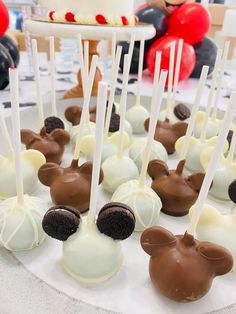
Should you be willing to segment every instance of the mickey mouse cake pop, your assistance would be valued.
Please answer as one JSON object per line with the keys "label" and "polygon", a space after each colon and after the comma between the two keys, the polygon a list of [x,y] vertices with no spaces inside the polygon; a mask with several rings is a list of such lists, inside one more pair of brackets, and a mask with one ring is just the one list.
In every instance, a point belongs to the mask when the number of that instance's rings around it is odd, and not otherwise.
{"label": "mickey mouse cake pop", "polygon": [[54,162],[59,164],[61,162],[64,151],[64,146],[69,143],[70,139],[69,133],[62,129],[54,129],[51,133],[47,133],[44,124],[43,108],[42,103],[42,99],[40,91],[40,82],[38,62],[37,51],[37,44],[36,40],[32,40],[33,53],[35,76],[36,81],[37,97],[39,115],[40,125],[41,129],[39,134],[36,133],[28,129],[21,129],[21,141],[25,144],[27,149],[34,149],[40,151],[45,157],[48,162]]}
{"label": "mickey mouse cake pop", "polygon": [[[175,145],[176,141],[186,133],[187,127],[187,123],[183,122],[171,123],[169,117],[170,108],[175,99],[177,91],[177,87],[179,75],[181,58],[182,54],[183,41],[181,38],[179,41],[178,47],[176,64],[174,81],[173,96],[171,101],[170,98],[172,86],[172,81],[174,62],[174,45],[171,49],[172,53],[172,58],[169,60],[171,61],[170,68],[173,68],[170,72],[168,83],[169,89],[169,98],[167,102],[166,119],[163,121],[158,120],[157,124],[154,139],[161,142],[169,154],[173,154],[175,151]],[[147,131],[149,127],[149,119],[147,119],[144,124],[145,130]]]}
{"label": "mickey mouse cake pop", "polygon": [[145,230],[141,237],[141,243],[143,250],[150,255],[149,270],[150,277],[156,289],[162,294],[172,300],[179,302],[191,302],[199,299],[208,293],[211,287],[213,279],[217,276],[223,275],[231,271],[233,264],[233,258],[229,251],[218,245],[208,242],[201,242],[195,239],[194,236],[201,212],[207,197],[208,193],[222,148],[225,139],[235,110],[235,106],[231,105],[227,109],[224,119],[223,125],[218,138],[214,154],[208,168],[197,200],[194,206],[193,214],[188,228],[184,235],[174,235],[167,230],[161,227],[152,227]]}
{"label": "mickey mouse cake pop", "polygon": [[17,69],[11,68],[9,71],[11,95],[12,113],[12,125],[14,125],[13,132],[13,141],[16,187],[17,195],[0,203],[0,244],[9,250],[14,251],[29,250],[41,244],[44,240],[46,236],[42,228],[42,218],[45,213],[45,209],[47,206],[46,202],[37,197],[32,197],[26,194],[24,196],[23,184],[21,147],[20,140],[20,128],[19,107],[18,84],[18,74]]}
{"label": "mickey mouse cake pop", "polygon": [[[70,166],[65,168],[62,167],[55,163],[47,163],[40,168],[38,172],[38,176],[41,183],[50,187],[50,192],[53,203],[60,205],[68,205],[74,207],[81,212],[87,211],[89,207],[90,193],[91,188],[92,166],[92,162],[87,162],[79,166],[79,155],[81,151],[81,147],[83,138],[83,130],[85,123],[86,125],[87,114],[93,83],[98,57],[94,56],[92,61],[88,83],[88,87],[86,91],[80,125],[79,126],[79,130],[73,158]],[[100,172],[100,183],[101,183],[103,176],[102,172]]]}
{"label": "mickey mouse cake pop", "polygon": [[132,127],[134,135],[135,134],[141,134],[145,133],[144,125],[144,121],[149,117],[149,113],[148,112],[141,104],[141,88],[142,78],[143,66],[145,42],[144,37],[140,42],[139,62],[138,71],[138,84],[137,89],[136,104],[126,111],[126,118],[130,123]]}
{"label": "mickey mouse cake pop", "polygon": [[132,179],[138,179],[138,169],[135,164],[133,160],[123,154],[124,144],[124,125],[126,106],[127,98],[128,72],[129,68],[130,60],[129,61],[130,56],[126,54],[125,58],[124,77],[122,94],[121,99],[121,116],[119,136],[119,141],[118,145],[117,154],[108,158],[104,161],[102,165],[102,169],[104,173],[104,178],[102,184],[104,189],[109,192],[112,193],[123,183]]}
{"label": "mickey mouse cake pop", "polygon": [[[156,224],[157,219],[159,215],[162,205],[159,197],[155,193],[146,183],[146,176],[149,159],[151,151],[152,143],[155,130],[156,122],[158,118],[159,113],[164,90],[165,83],[167,75],[167,71],[162,71],[159,84],[158,83],[158,77],[159,70],[156,66],[155,73],[154,86],[154,90],[152,100],[151,113],[150,128],[144,151],[144,155],[143,162],[140,175],[138,180],[131,180],[126,182],[119,186],[115,192],[112,197],[112,201],[116,201],[124,203],[129,206],[133,210],[136,220],[135,231],[142,231],[146,228]],[[161,53],[159,53],[156,60],[161,59]]]}
{"label": "mickey mouse cake pop", "polygon": [[162,203],[162,211],[169,215],[176,216],[182,216],[187,214],[190,208],[196,200],[204,177],[204,173],[196,173],[192,175],[187,175],[183,173],[185,162],[185,157],[188,150],[189,141],[193,130],[195,119],[195,115],[198,109],[202,92],[208,71],[208,67],[203,67],[195,98],[191,116],[189,122],[184,144],[181,153],[181,157],[176,169],[174,170],[170,170],[165,162],[158,160],[154,160],[149,163],[148,169],[148,173],[152,179],[152,187],[153,189],[161,199]]}
{"label": "mickey mouse cake pop", "polygon": [[99,126],[104,124],[105,107],[107,94],[107,84],[100,82],[98,92],[98,107],[96,125],[96,139],[95,152],[93,162],[93,167],[91,196],[88,216],[81,218],[78,212],[73,208],[65,206],[59,206],[49,209],[43,220],[43,228],[47,234],[59,240],[63,240],[63,249],[62,264],[64,268],[72,277],[85,284],[96,284],[106,280],[113,276],[122,267],[123,257],[120,241],[129,237],[134,230],[135,222],[135,218],[130,208],[124,204],[116,203],[108,203],[101,209],[96,220],[95,218],[98,198],[98,185],[100,168],[103,134],[103,129]]}

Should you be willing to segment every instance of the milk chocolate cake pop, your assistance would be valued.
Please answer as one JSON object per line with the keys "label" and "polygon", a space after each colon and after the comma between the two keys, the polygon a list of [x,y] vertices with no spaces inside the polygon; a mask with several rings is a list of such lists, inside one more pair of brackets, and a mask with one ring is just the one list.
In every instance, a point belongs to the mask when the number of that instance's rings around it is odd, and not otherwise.
{"label": "milk chocolate cake pop", "polygon": [[185,163],[185,157],[188,150],[189,140],[193,130],[195,119],[195,114],[197,111],[199,106],[200,98],[207,77],[208,67],[203,67],[203,68],[196,93],[191,115],[188,126],[187,132],[181,153],[181,159],[176,169],[174,170],[170,170],[165,162],[158,160],[150,161],[148,168],[148,173],[153,180],[152,185],[153,189],[161,199],[162,203],[162,211],[173,216],[182,216],[187,214],[190,207],[193,205],[197,198],[204,176],[202,173],[197,173],[189,176],[184,174],[183,170]]}
{"label": "milk chocolate cake pop", "polygon": [[[160,77],[160,81],[158,84],[159,76],[159,68],[155,68],[154,88],[152,100],[151,111],[151,123],[150,128],[147,139],[145,144],[141,170],[140,175],[138,180],[131,180],[126,182],[119,186],[115,192],[112,197],[112,201],[116,201],[124,203],[129,206],[133,210],[136,220],[135,231],[142,231],[151,226],[155,225],[157,221],[160,211],[162,205],[160,199],[156,193],[146,184],[146,176],[148,164],[150,157],[153,139],[155,130],[156,122],[158,118],[160,110],[164,89],[167,73],[166,71],[162,71]],[[156,60],[161,59],[161,53],[158,53]]]}
{"label": "milk chocolate cake pop", "polygon": [[103,134],[103,129],[99,126],[104,124],[105,109],[105,105],[107,94],[107,84],[100,82],[98,93],[99,105],[97,115],[96,137],[95,154],[94,153],[92,180],[91,196],[88,216],[81,218],[76,209],[65,206],[59,206],[49,209],[44,218],[43,223],[43,228],[47,234],[59,240],[63,241],[63,249],[62,264],[65,270],[73,277],[83,283],[88,284],[96,284],[106,280],[113,276],[121,267],[123,260],[123,256],[120,241],[126,239],[132,234],[135,224],[135,219],[134,215],[129,207],[123,204],[117,203],[108,203],[101,209],[96,220],[96,216],[98,197],[98,187],[101,157]]}
{"label": "milk chocolate cake pop", "polygon": [[[226,274],[231,271],[233,264],[233,258],[229,251],[215,244],[208,242],[201,242],[195,239],[194,236],[207,196],[222,149],[222,147],[231,123],[235,109],[236,102],[228,107],[224,119],[223,125],[218,138],[214,153],[208,168],[197,200],[194,206],[193,214],[188,228],[184,235],[174,235],[167,230],[161,227],[152,227],[145,230],[141,237],[141,244],[143,249],[151,256],[149,264],[149,271],[150,277],[156,289],[165,296],[178,302],[188,302],[197,300],[204,296],[208,292],[211,287],[214,277]],[[236,94],[230,99],[236,101]]]}
{"label": "milk chocolate cake pop", "polygon": [[46,236],[42,228],[42,218],[45,213],[45,209],[48,206],[46,202],[37,197],[33,197],[26,194],[24,196],[23,183],[23,176],[20,136],[19,102],[18,89],[18,73],[17,69],[11,69],[9,71],[11,96],[12,112],[12,125],[14,125],[13,132],[14,165],[16,192],[16,196],[8,198],[8,199],[0,203],[0,244],[9,250],[14,251],[29,250],[41,244],[44,240]]}
{"label": "milk chocolate cake pop", "polygon": [[[83,130],[85,123],[86,125],[87,111],[89,104],[90,97],[98,58],[96,55],[92,61],[89,77],[88,88],[86,92],[81,119],[81,122],[79,128],[78,136],[73,158],[70,166],[65,168],[61,167],[55,163],[47,163],[40,168],[38,172],[38,177],[42,184],[50,187],[50,192],[53,203],[57,205],[68,205],[74,207],[81,212],[87,211],[89,207],[90,193],[91,188],[92,166],[92,162],[87,162],[79,166],[79,160],[83,136]],[[99,183],[101,183],[103,176],[102,171],[100,171]]]}
{"label": "milk chocolate cake pop", "polygon": [[32,40],[33,55],[34,63],[33,61],[35,75],[37,95],[37,103],[39,114],[39,120],[41,129],[39,134],[36,133],[28,129],[21,129],[21,140],[23,144],[25,144],[27,149],[34,149],[40,151],[45,157],[48,162],[54,162],[59,164],[61,162],[64,151],[64,146],[69,143],[70,139],[69,133],[62,129],[54,129],[51,133],[47,133],[44,124],[44,116],[43,111],[42,98],[40,89],[40,79],[38,62],[37,49],[37,44],[36,40]]}

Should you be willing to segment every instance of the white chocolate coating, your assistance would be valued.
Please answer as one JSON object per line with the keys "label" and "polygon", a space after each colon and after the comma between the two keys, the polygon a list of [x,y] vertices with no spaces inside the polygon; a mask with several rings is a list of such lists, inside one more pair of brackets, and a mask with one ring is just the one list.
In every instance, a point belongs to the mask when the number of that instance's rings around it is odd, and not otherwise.
{"label": "white chocolate coating", "polygon": [[[206,130],[206,138],[209,139],[215,136],[217,136],[220,130],[222,123],[222,121],[218,119],[214,119],[214,120],[210,117],[208,120]],[[196,119],[193,133],[195,137],[199,138],[204,124],[205,114],[206,113],[202,111],[198,111],[196,115]]]}
{"label": "white chocolate coating", "polygon": [[[94,146],[95,136],[95,123],[91,122],[89,122],[85,127],[83,130],[83,137],[81,147],[81,152],[87,156]],[[79,129],[79,125],[78,125],[71,127],[71,128],[70,132],[72,148],[74,149],[75,147]]]}
{"label": "white chocolate coating", "polygon": [[[142,166],[143,158],[144,153],[147,140],[146,138],[141,138],[132,143],[130,147],[129,152],[129,156],[135,163],[140,171]],[[163,160],[161,161],[167,162],[168,158],[168,155],[166,150],[164,146],[159,142],[154,140],[152,144],[151,150],[150,157],[149,161],[158,159],[159,160]]]}
{"label": "white chocolate coating", "polygon": [[85,284],[95,284],[106,280],[113,276],[117,272],[118,272],[123,262],[123,256],[120,242],[116,241],[100,232],[95,225],[91,226],[87,225],[87,218],[83,217],[79,227],[76,232],[63,243],[63,255],[62,262],[63,266],[68,273],[77,280]]}
{"label": "white chocolate coating", "polygon": [[[234,260],[234,264],[233,269],[235,269],[236,265],[236,212],[229,214],[222,214],[215,208],[207,204],[206,203],[202,210],[201,216],[196,229],[197,237],[200,241],[208,241],[220,245],[224,247],[230,251],[232,255]],[[190,217],[193,209],[192,207],[190,210]]]}
{"label": "white chocolate coating", "polygon": [[149,187],[146,185],[140,188],[138,180],[132,180],[125,183],[118,187],[118,188],[115,192],[112,197],[112,202],[120,202],[125,204],[129,206],[133,211],[135,215],[136,221],[135,227],[135,231],[143,231],[147,228],[156,225],[160,212],[162,205],[161,201],[157,194]]}
{"label": "white chocolate coating", "polygon": [[[46,161],[45,156],[40,152],[35,150],[29,149],[31,150],[22,151],[21,156],[22,165],[23,183],[24,193],[31,194],[35,189],[38,182],[38,170]],[[5,199],[16,195],[16,184],[15,171],[14,158],[12,154],[7,158],[0,155],[0,199]]]}
{"label": "white chocolate coating", "polygon": [[128,157],[123,155],[121,158],[118,158],[117,155],[114,155],[105,160],[105,161],[102,165],[102,169],[104,173],[104,178],[102,184],[104,189],[109,192],[112,193],[122,184],[128,181],[133,179],[137,179],[139,174],[138,169],[133,161],[133,160]]}
{"label": "white chocolate coating", "polygon": [[[211,195],[218,199],[225,200],[223,201],[230,200],[228,193],[228,188],[231,183],[235,180],[236,176],[236,163],[230,162],[222,155],[219,162],[219,165],[215,172],[213,180],[213,184],[209,192],[210,194]],[[203,151],[201,155],[201,163],[204,169],[206,170],[214,151],[212,147],[210,147]]]}
{"label": "white chocolate coating", "polygon": [[42,228],[42,220],[45,213],[48,208],[48,204],[37,197],[32,197],[24,194],[24,203],[21,207],[17,202],[17,198],[15,197],[10,198],[2,202],[0,208],[0,243],[7,249],[11,251],[16,251],[29,250],[41,244],[45,240],[46,236]]}
{"label": "white chocolate coating", "polygon": [[146,132],[144,127],[144,123],[147,118],[149,118],[149,114],[148,112],[143,106],[139,105],[136,105],[127,110],[126,114],[126,118],[131,125],[133,130],[133,133],[136,134],[143,134]]}

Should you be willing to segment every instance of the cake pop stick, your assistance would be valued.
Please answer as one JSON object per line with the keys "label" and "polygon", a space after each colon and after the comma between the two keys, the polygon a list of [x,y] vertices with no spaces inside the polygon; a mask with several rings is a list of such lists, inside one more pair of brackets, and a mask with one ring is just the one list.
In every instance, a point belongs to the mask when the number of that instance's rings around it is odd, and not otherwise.
{"label": "cake pop stick", "polygon": [[168,120],[170,116],[170,112],[172,104],[171,96],[172,96],[173,78],[174,70],[175,52],[175,42],[172,42],[170,46],[170,55],[169,64],[168,81],[168,87],[167,104],[166,113],[166,117]]}
{"label": "cake pop stick", "polygon": [[141,105],[140,101],[141,95],[141,89],[142,79],[143,67],[144,55],[145,43],[144,36],[142,36],[142,39],[140,41],[139,61],[138,70],[138,77],[137,88],[136,105]]}
{"label": "cake pop stick", "polygon": [[18,75],[18,70],[14,68],[10,68],[9,71],[10,87],[10,91],[12,111],[12,124],[14,127],[12,128],[13,132],[13,139],[12,137],[13,142],[14,156],[16,179],[17,200],[18,204],[23,205],[24,201],[23,182],[22,170],[21,163],[21,148],[20,129],[19,106],[19,98]]}
{"label": "cake pop stick", "polygon": [[230,45],[230,42],[228,41],[226,42],[225,42],[223,54],[221,68],[220,67],[219,79],[217,83],[217,89],[215,97],[215,103],[212,112],[212,119],[216,120],[217,114],[218,106],[220,98],[221,86],[222,86],[224,73],[227,59]]}
{"label": "cake pop stick", "polygon": [[90,71],[88,78],[88,82],[86,90],[86,92],[84,100],[83,109],[81,119],[79,126],[77,138],[75,147],[74,152],[73,159],[77,160],[78,159],[80,154],[83,136],[83,130],[85,126],[87,119],[89,108],[90,99],[94,80],[97,64],[98,60],[98,56],[94,55],[92,61]]}
{"label": "cake pop stick", "polygon": [[204,88],[208,73],[209,69],[209,67],[207,66],[203,66],[200,78],[198,85],[197,90],[194,101],[190,118],[188,125],[187,131],[185,136],[183,145],[181,151],[180,156],[180,160],[184,160],[188,151],[191,137],[193,132],[196,116],[196,114],[198,110],[202,96]]}
{"label": "cake pop stick", "polygon": [[168,71],[163,71],[161,72],[160,81],[159,80],[160,66],[161,58],[161,53],[157,51],[156,58],[155,69],[154,82],[154,86],[152,100],[151,109],[150,122],[146,145],[143,156],[143,161],[139,179],[140,188],[141,187],[145,185],[147,169],[150,157],[151,149],[154,137],[157,122],[159,115],[160,110],[163,96],[164,89]]}
{"label": "cake pop stick", "polygon": [[41,86],[39,70],[38,56],[37,41],[34,39],[32,39],[32,51],[33,65],[35,78],[36,86],[36,91],[37,103],[39,118],[39,128],[42,129],[40,128],[44,127],[44,119],[43,104],[41,92]]}
{"label": "cake pop stick", "polygon": [[174,103],[176,97],[178,84],[179,78],[180,68],[182,55],[183,43],[183,39],[179,39],[177,52],[177,56],[175,70],[174,80],[173,91],[172,102]]}
{"label": "cake pop stick", "polygon": [[101,162],[101,158],[103,142],[103,134],[104,130],[103,129],[105,118],[105,113],[107,97],[107,84],[103,82],[99,82],[98,95],[97,107],[96,124],[96,138],[94,154],[93,159],[92,180],[91,185],[91,191],[89,211],[87,219],[89,225],[95,225],[95,219],[97,207],[98,195],[98,191],[99,181]]}
{"label": "cake pop stick", "polygon": [[109,131],[110,122],[112,113],[112,109],[114,101],[116,85],[116,83],[118,75],[120,61],[122,49],[121,45],[120,47],[119,45],[116,52],[115,59],[113,60],[112,71],[111,88],[109,98],[107,109],[105,125],[104,134],[105,139],[107,139]]}
{"label": "cake pop stick", "polygon": [[120,158],[122,157],[123,153],[124,136],[125,126],[125,117],[127,101],[127,96],[128,82],[130,63],[130,55],[128,54],[129,55],[125,55],[124,62],[124,69],[123,82],[121,99],[120,106],[120,119],[119,138],[117,154],[117,157]]}
{"label": "cake pop stick", "polygon": [[236,92],[233,92],[230,100],[230,104],[227,108],[224,118],[221,130],[219,134],[215,148],[214,153],[208,166],[206,174],[197,200],[195,204],[194,209],[189,226],[187,230],[189,234],[194,235],[201,213],[203,207],[207,197],[214,175],[217,166],[224,142],[226,139],[230,126],[232,122],[235,110],[236,102]]}
{"label": "cake pop stick", "polygon": [[86,85],[88,81],[89,65],[89,41],[85,41],[84,44],[84,61],[85,75],[85,79]]}
{"label": "cake pop stick", "polygon": [[208,99],[205,116],[204,120],[203,125],[200,136],[200,140],[203,141],[206,139],[206,133],[207,125],[209,118],[210,114],[214,99],[215,99],[215,90],[217,85],[217,81],[219,70],[220,63],[221,61],[222,49],[218,49],[215,63],[214,68],[211,86],[209,94]]}
{"label": "cake pop stick", "polygon": [[78,34],[77,38],[78,46],[78,51],[80,67],[80,71],[82,80],[82,85],[84,96],[85,94],[85,86],[84,86],[86,78],[85,77],[84,59],[83,52],[83,46],[82,41],[81,34]]}
{"label": "cake pop stick", "polygon": [[115,59],[116,53],[116,34],[114,31],[112,34],[112,56],[111,54],[112,58],[112,63]]}
{"label": "cake pop stick", "polygon": [[57,115],[56,100],[56,96],[55,79],[55,52],[54,41],[54,37],[52,36],[51,35],[49,39],[50,43],[50,63],[51,81],[51,101],[52,111],[52,115],[56,117]]}
{"label": "cake pop stick", "polygon": [[129,47],[128,54],[130,57],[128,71],[129,73],[130,71],[131,64],[133,53],[135,41],[135,36],[133,33],[131,36]]}
{"label": "cake pop stick", "polygon": [[7,147],[8,153],[8,155],[12,155],[13,151],[13,149],[11,141],[8,130],[7,129],[6,123],[4,118],[3,115],[2,108],[2,104],[0,101],[0,126],[2,131],[3,137]]}

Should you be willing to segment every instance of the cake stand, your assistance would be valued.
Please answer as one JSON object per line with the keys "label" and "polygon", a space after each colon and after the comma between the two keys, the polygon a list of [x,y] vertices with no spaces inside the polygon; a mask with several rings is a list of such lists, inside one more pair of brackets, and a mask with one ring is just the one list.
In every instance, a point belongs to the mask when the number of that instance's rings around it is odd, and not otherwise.
{"label": "cake stand", "polygon": [[[76,38],[80,33],[83,40],[89,40],[89,61],[91,64],[92,56],[99,53],[97,51],[97,46],[100,40],[112,40],[112,34],[115,33],[117,41],[130,41],[132,35],[134,35],[137,42],[143,38],[146,40],[150,39],[155,36],[155,29],[152,25],[146,24],[139,24],[133,27],[125,26],[121,27],[111,26],[89,25],[84,25],[68,23],[58,23],[52,22],[42,19],[37,19],[33,20],[26,20],[25,24],[27,29],[31,34],[43,36],[52,36],[64,38]],[[78,84],[74,87],[66,92],[64,96],[65,99],[70,98],[77,98],[83,96],[81,77],[80,70],[77,75]],[[97,67],[92,92],[93,97],[97,95],[98,83],[102,78],[101,70]]]}

